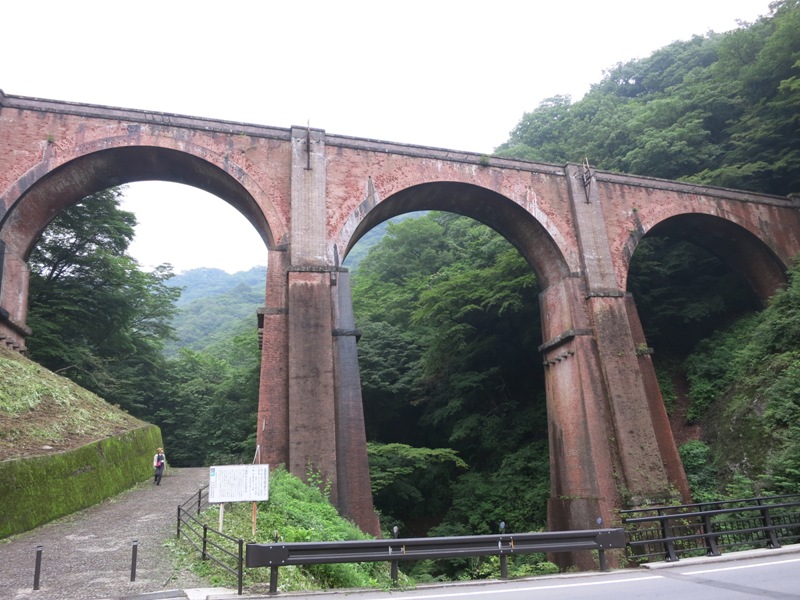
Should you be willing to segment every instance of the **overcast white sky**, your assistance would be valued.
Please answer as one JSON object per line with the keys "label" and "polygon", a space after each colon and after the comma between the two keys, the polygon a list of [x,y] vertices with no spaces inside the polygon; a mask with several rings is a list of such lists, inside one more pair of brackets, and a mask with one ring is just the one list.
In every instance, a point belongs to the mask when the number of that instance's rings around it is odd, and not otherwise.
{"label": "overcast white sky", "polygon": [[[226,0],[141,0],[134,2],[79,0],[20,0],[4,4],[0,26],[3,48],[0,60],[0,88],[7,94],[166,112],[283,127],[309,124],[330,133],[486,153],[503,143],[525,112],[533,111],[543,99],[564,93],[578,99],[616,63],[644,57],[670,42],[710,31],[727,31],[768,13],[769,0],[574,0],[567,2],[528,0],[405,0],[401,2],[340,0]],[[129,186],[125,208],[135,212],[140,223],[130,252],[145,268],[170,261],[178,272],[202,266],[235,271],[266,264],[266,248],[249,223],[223,201],[197,190],[171,184],[148,182]]]}

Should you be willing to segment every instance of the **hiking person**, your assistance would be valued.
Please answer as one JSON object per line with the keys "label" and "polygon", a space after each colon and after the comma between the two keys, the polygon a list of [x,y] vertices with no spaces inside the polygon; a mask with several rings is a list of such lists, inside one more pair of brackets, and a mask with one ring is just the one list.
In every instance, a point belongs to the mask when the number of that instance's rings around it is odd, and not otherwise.
{"label": "hiking person", "polygon": [[163,448],[158,448],[156,453],[153,458],[154,476],[154,484],[159,485],[162,477],[165,466],[166,461]]}

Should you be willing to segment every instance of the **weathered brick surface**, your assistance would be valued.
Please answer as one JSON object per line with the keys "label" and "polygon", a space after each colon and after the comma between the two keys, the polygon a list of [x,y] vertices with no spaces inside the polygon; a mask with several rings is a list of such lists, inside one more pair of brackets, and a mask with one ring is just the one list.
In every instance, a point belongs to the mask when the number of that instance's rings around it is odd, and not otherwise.
{"label": "weathered brick surface", "polygon": [[338,495],[337,481],[336,428],[335,400],[330,272],[301,272],[289,271],[288,276],[288,294],[289,302],[288,325],[289,452],[288,468],[294,473],[304,475],[312,473],[331,483],[331,499],[336,502]]}
{"label": "weathered brick surface", "polygon": [[360,333],[355,327],[352,307],[349,272],[339,272],[332,293],[335,328],[334,347],[334,362],[338,367],[335,378],[336,428],[337,459],[339,463],[338,481],[339,507],[343,514],[374,535],[380,535],[380,525],[371,500],[371,489],[369,467],[366,451],[366,436],[358,364],[357,337]]}
{"label": "weathered brick surface", "polygon": [[321,130],[285,129],[150,112],[0,95],[0,247],[3,251],[0,284],[0,341],[24,349],[28,276],[26,257],[42,230],[58,212],[87,195],[113,185],[151,178],[180,182],[207,190],[233,205],[253,223],[269,249],[258,429],[261,462],[282,463],[303,477],[310,465],[331,481],[334,499],[368,531],[375,528],[369,489],[355,347],[352,337],[333,330],[347,328],[346,303],[332,286],[341,261],[360,236],[382,220],[415,210],[447,210],[470,216],[496,229],[516,246],[538,276],[541,288],[544,343],[540,350],[545,371],[550,433],[552,496],[548,513],[552,528],[590,528],[599,516],[609,525],[618,506],[688,491],[648,355],[636,351],[646,344],[632,299],[625,295],[629,263],[638,243],[647,233],[686,237],[716,253],[745,275],[763,300],[785,281],[785,268],[800,251],[800,210],[789,199],[602,172],[575,165],[560,166],[484,157],[475,154],[330,135]]}

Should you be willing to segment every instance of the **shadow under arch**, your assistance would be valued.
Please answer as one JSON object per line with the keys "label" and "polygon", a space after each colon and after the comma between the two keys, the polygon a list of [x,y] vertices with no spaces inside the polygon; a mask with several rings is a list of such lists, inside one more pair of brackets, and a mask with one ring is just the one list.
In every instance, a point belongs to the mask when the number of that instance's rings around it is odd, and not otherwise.
{"label": "shadow under arch", "polygon": [[380,223],[401,214],[429,210],[450,212],[472,218],[495,230],[509,241],[522,255],[534,271],[542,288],[569,275],[570,271],[563,253],[551,235],[539,221],[522,207],[508,198],[494,191],[472,184],[448,181],[425,183],[406,188],[371,206],[369,197],[350,217],[359,219],[347,243],[342,260],[364,234]]}
{"label": "shadow under arch", "polygon": [[59,213],[95,192],[133,182],[157,180],[183,184],[201,189],[218,197],[232,206],[251,223],[269,248],[274,246],[273,235],[264,213],[249,191],[233,175],[203,159],[187,152],[153,146],[131,146],[97,151],[80,156],[44,174],[21,194],[0,221],[0,238],[25,261],[44,229]]}
{"label": "shadow under arch", "polygon": [[[629,265],[633,252],[641,239],[648,236],[669,237],[693,243],[719,258],[730,268],[740,272],[764,305],[778,289],[788,281],[786,272],[788,267],[768,245],[745,228],[725,218],[706,214],[690,213],[670,217],[653,226],[645,235],[639,235],[629,240],[628,249]],[[627,290],[627,279],[630,273],[630,267],[625,274]]]}

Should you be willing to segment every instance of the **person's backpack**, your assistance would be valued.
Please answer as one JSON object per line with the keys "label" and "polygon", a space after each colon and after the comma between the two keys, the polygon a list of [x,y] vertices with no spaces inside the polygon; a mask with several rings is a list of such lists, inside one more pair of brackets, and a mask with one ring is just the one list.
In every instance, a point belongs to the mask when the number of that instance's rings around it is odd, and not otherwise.
{"label": "person's backpack", "polygon": [[160,454],[157,457],[156,467],[158,468],[163,467],[164,463],[164,456]]}

